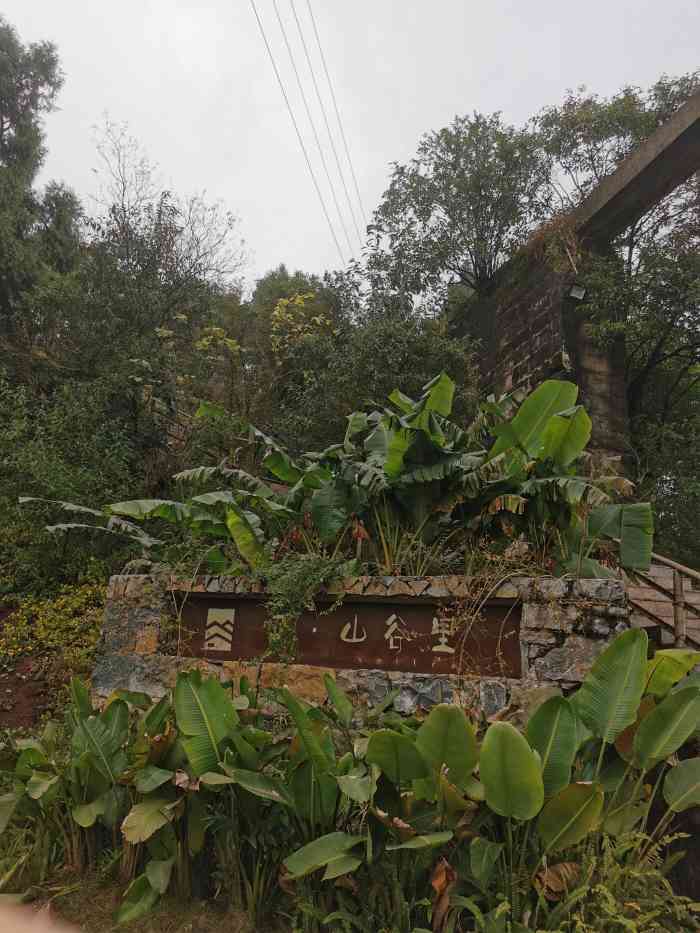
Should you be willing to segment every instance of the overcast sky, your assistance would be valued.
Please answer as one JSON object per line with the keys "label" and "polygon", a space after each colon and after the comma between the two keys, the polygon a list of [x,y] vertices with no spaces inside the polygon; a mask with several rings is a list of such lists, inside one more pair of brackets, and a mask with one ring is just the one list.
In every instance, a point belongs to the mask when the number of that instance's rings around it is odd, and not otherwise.
{"label": "overcast sky", "polygon": [[[110,3],[79,0],[4,0],[1,11],[26,41],[49,39],[57,44],[66,78],[57,111],[47,119],[49,153],[43,178],[62,179],[84,197],[95,189],[94,127],[107,113],[113,121],[125,121],[173,189],[183,194],[205,190],[210,199],[220,199],[239,216],[249,253],[248,281],[279,263],[317,273],[340,264],[248,0],[122,0]],[[560,102],[565,90],[582,84],[608,95],[627,83],[650,85],[661,73],[678,74],[700,66],[700,2],[696,0],[593,0],[576,4],[551,0],[357,0],[311,0],[359,182],[365,212],[369,217],[386,185],[390,162],[410,159],[421,133],[444,126],[458,113],[501,110],[509,122],[522,122],[544,105]],[[255,0],[333,217],[335,209],[318,159],[271,0]],[[325,134],[288,0],[277,0],[323,141]],[[295,0],[295,6],[322,80],[306,0]],[[339,182],[336,190],[350,231],[352,226]],[[327,164],[335,171],[333,156],[327,147]],[[348,250],[336,219],[341,246]]]}

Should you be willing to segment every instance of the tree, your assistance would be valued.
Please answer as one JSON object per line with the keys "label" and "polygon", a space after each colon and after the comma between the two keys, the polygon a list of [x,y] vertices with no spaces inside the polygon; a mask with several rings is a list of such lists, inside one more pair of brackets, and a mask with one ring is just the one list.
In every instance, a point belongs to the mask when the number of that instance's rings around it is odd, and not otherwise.
{"label": "tree", "polygon": [[23,174],[26,183],[31,182],[39,169],[44,153],[42,142],[42,116],[53,109],[55,98],[63,83],[56,48],[52,43],[46,41],[23,46],[13,27],[0,17],[0,167]]}
{"label": "tree", "polygon": [[31,188],[44,156],[42,119],[52,108],[63,81],[56,50],[51,43],[45,42],[23,45],[12,27],[0,17],[0,341],[11,359],[21,354],[22,330],[33,329],[37,323],[32,321],[32,308],[27,306],[27,293],[48,285],[49,271],[56,265],[60,271],[67,271],[75,255],[75,228],[78,212],[77,201],[71,193],[59,185],[51,185],[42,197]]}
{"label": "tree", "polygon": [[[586,264],[587,308],[594,324],[594,332],[601,343],[623,337],[626,349],[626,381],[636,478],[657,506],[658,538],[667,553],[694,564],[700,563],[700,546],[687,518],[700,505],[694,463],[700,458],[698,423],[698,388],[700,378],[700,184],[697,175],[671,193],[624,232],[612,245],[609,255],[589,257]],[[540,138],[553,163],[552,194],[564,210],[571,209],[700,87],[700,71],[675,78],[664,76],[646,91],[630,86],[608,99],[587,93],[584,87],[568,94],[562,106],[545,108],[534,121]]]}
{"label": "tree", "polygon": [[423,136],[416,157],[406,165],[394,164],[391,180],[374,215],[371,231],[368,271],[376,286],[381,280],[406,301],[409,296],[443,297],[448,284],[460,284],[478,293],[488,285],[497,269],[524,241],[534,224],[546,215],[549,167],[535,134],[503,123],[500,114],[485,115],[476,113],[472,116],[456,117],[450,126]]}
{"label": "tree", "polygon": [[55,182],[39,192],[33,186],[44,152],[42,117],[52,106],[62,81],[56,51],[48,42],[24,47],[10,26],[0,23],[0,346],[3,352],[0,373],[0,418],[4,461],[0,467],[1,588],[43,588],[89,564],[82,539],[73,542],[71,559],[60,559],[47,536],[27,531],[27,516],[16,506],[19,494],[61,498],[121,496],[136,489],[143,495],[165,494],[191,434],[191,415],[217,364],[200,346],[208,338],[221,297],[238,293],[243,255],[235,218],[219,204],[210,204],[200,195],[181,199],[163,187],[156,170],[124,128],[107,124],[100,143],[103,182],[98,215],[87,217],[74,194]]}

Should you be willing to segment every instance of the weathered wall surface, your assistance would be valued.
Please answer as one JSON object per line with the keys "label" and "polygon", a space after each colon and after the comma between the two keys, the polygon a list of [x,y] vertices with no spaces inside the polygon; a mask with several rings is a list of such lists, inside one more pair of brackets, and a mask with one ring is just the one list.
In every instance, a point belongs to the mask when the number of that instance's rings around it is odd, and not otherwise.
{"label": "weathered wall surface", "polygon": [[[333,673],[340,685],[360,701],[378,703],[392,688],[400,690],[394,706],[404,713],[441,702],[453,702],[490,716],[512,703],[520,706],[523,696],[535,690],[555,691],[576,686],[610,638],[630,625],[625,586],[618,580],[570,580],[543,578],[515,578],[503,583],[493,594],[494,598],[521,604],[520,641],[523,674],[518,680],[503,677],[445,676],[394,671],[329,669],[307,665],[257,664],[238,661],[214,662],[210,659],[186,657],[171,653],[177,621],[173,588],[182,593],[182,585],[166,577],[138,576],[113,576],[109,586],[102,641],[92,681],[95,694],[104,699],[117,688],[145,691],[157,697],[172,687],[178,671],[197,668],[226,680],[246,674],[254,683],[260,669],[263,687],[287,686],[312,702],[324,700],[323,674]],[[414,599],[462,599],[470,588],[467,578],[453,576],[428,578],[356,578],[343,583],[344,591],[372,590],[372,598],[391,600],[394,585],[414,593]],[[241,578],[205,577],[197,579],[190,591],[221,594],[245,592],[251,582]]]}
{"label": "weathered wall surface", "polygon": [[573,273],[558,272],[535,254],[524,250],[497,274],[491,293],[483,298],[470,313],[474,334],[482,339],[485,351],[482,361],[483,380],[488,389],[498,394],[518,389],[529,391],[548,378],[566,378],[578,383],[583,401],[593,421],[593,446],[614,456],[622,456],[629,451],[624,346],[621,340],[606,348],[599,347],[591,338],[585,300],[580,302],[568,296],[574,280]]}

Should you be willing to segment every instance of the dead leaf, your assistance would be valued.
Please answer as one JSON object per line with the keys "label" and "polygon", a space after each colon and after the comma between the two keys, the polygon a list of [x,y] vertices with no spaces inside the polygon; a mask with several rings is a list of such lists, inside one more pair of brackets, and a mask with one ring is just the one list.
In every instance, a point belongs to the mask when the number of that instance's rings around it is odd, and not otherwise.
{"label": "dead leaf", "polygon": [[353,876],[348,874],[338,877],[335,881],[335,886],[338,887],[347,889],[356,895],[359,893],[359,888],[357,883]]}
{"label": "dead leaf", "polygon": [[627,762],[631,761],[633,754],[633,745],[635,736],[641,722],[645,717],[655,707],[655,700],[653,696],[645,696],[641,701],[638,709],[638,713],[636,721],[617,736],[614,744],[619,755]]}
{"label": "dead leaf", "polygon": [[479,834],[471,828],[471,824],[478,809],[478,804],[470,801],[471,807],[463,813],[454,829],[455,838],[461,841],[468,838],[473,838]]}
{"label": "dead leaf", "polygon": [[177,770],[173,778],[172,783],[179,788],[186,791],[195,791],[199,790],[200,782],[198,778],[191,778],[185,771]]}
{"label": "dead leaf", "polygon": [[290,874],[286,867],[282,863],[278,875],[278,883],[280,888],[287,894],[293,897],[296,894],[294,881],[290,878]]}
{"label": "dead leaf", "polygon": [[430,882],[435,892],[432,915],[432,928],[435,933],[442,931],[445,925],[450,904],[450,896],[457,880],[457,873],[445,858],[441,858],[435,866]]}
{"label": "dead leaf", "polygon": [[559,901],[570,889],[578,879],[580,872],[580,866],[573,862],[563,862],[543,869],[536,874],[535,885],[538,891],[551,901]]}
{"label": "dead leaf", "polygon": [[391,821],[392,828],[396,829],[402,842],[407,840],[413,837],[417,834],[415,829],[407,823],[398,817],[394,817]]}

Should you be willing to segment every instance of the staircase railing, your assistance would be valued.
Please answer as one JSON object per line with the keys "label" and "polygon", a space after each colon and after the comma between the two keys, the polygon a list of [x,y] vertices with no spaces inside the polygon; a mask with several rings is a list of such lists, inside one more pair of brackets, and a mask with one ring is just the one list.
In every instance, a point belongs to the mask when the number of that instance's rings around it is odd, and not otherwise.
{"label": "staircase railing", "polygon": [[[673,589],[668,588],[647,574],[640,571],[627,571],[628,574],[667,598],[673,604],[673,628],[674,642],[677,647],[685,646],[689,642],[700,648],[700,636],[687,630],[688,612],[700,618],[700,608],[687,599],[685,585],[686,579],[700,584],[700,573],[675,561],[652,552],[652,562],[670,568],[673,572]],[[668,621],[635,600],[630,598],[631,607],[667,630],[670,626]]]}

